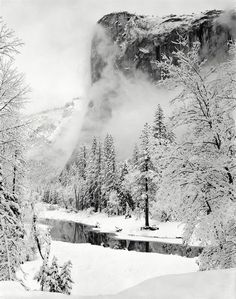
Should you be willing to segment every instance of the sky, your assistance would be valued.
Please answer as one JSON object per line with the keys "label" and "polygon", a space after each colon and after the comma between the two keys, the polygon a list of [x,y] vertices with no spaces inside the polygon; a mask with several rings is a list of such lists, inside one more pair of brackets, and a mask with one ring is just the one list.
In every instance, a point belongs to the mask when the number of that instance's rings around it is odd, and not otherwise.
{"label": "sky", "polygon": [[25,73],[26,81],[31,86],[30,102],[27,106],[27,111],[31,112],[35,112],[57,106],[61,106],[65,103],[76,97],[86,97],[86,91],[90,81],[89,61],[90,53],[90,42],[94,26],[99,19],[104,15],[111,12],[120,11],[127,11],[139,14],[145,14],[162,16],[168,14],[183,14],[204,11],[210,9],[224,9],[232,5],[232,1],[214,0],[96,0],[0,0],[0,14],[9,27],[15,31],[17,36],[23,40],[24,45],[16,59],[16,65],[21,72]]}

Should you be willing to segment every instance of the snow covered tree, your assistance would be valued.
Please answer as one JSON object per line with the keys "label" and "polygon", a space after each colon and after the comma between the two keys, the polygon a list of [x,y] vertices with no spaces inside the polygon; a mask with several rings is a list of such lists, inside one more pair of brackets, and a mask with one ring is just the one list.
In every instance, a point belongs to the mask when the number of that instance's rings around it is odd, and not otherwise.
{"label": "snow covered tree", "polygon": [[1,169],[0,170],[0,280],[14,280],[16,271],[22,262],[24,257],[22,252],[24,232],[21,217],[20,207],[17,198],[13,195],[5,191],[3,183]]}
{"label": "snow covered tree", "polygon": [[146,123],[143,130],[140,138],[141,142],[140,147],[140,154],[138,164],[138,169],[140,172],[139,176],[138,181],[141,187],[141,196],[145,203],[144,207],[145,219],[145,226],[149,228],[149,209],[150,201],[154,199],[155,189],[155,182],[154,184],[155,173],[151,157],[150,148],[151,129],[149,125]]}
{"label": "snow covered tree", "polygon": [[134,209],[134,202],[132,198],[131,192],[130,192],[129,188],[126,187],[125,179],[129,172],[129,165],[128,161],[123,161],[125,162],[121,162],[118,167],[118,172],[117,177],[118,175],[117,186],[117,190],[119,198],[119,202],[121,213],[126,215],[126,217],[130,217],[130,211]]}
{"label": "snow covered tree", "polygon": [[86,173],[87,159],[87,155],[88,155],[86,146],[84,145],[82,146],[81,146],[78,152],[78,155],[76,160],[76,164],[78,171],[78,176],[81,178],[85,180],[86,178]]}
{"label": "snow covered tree", "polygon": [[156,110],[154,118],[153,130],[153,134],[154,138],[161,140],[161,139],[166,137],[167,133],[167,131],[166,127],[164,123],[164,114],[160,104],[158,104],[157,110]]}
{"label": "snow covered tree", "polygon": [[125,177],[125,181],[124,183],[126,187],[130,192],[135,203],[136,211],[139,213],[144,211],[145,217],[145,226],[149,228],[149,211],[150,201],[152,204],[155,199],[155,195],[156,189],[155,181],[156,173],[153,164],[151,154],[151,146],[152,130],[150,126],[146,123],[140,137],[140,144],[139,151],[135,150],[135,154],[133,159],[131,168],[129,172]]}
{"label": "snow covered tree", "polygon": [[164,113],[162,108],[160,104],[159,103],[154,116],[153,129],[153,136],[156,140],[157,141],[158,139],[159,144],[165,144],[173,142],[175,137],[174,136],[173,132],[170,130],[166,124],[165,119]]}
{"label": "snow covered tree", "polygon": [[0,18],[0,157],[1,172],[0,175],[0,280],[14,280],[16,271],[24,260],[25,256],[24,243],[24,231],[22,222],[21,207],[22,198],[18,195],[21,195],[21,178],[25,171],[23,159],[24,145],[24,133],[22,129],[25,125],[19,109],[23,107],[28,89],[25,85],[23,74],[19,73],[14,66],[14,57],[19,48],[22,44],[20,40],[16,38],[14,32],[8,28],[6,24]]}
{"label": "snow covered tree", "polygon": [[[170,150],[174,142],[175,138],[174,134],[170,128],[170,126],[165,120],[165,116],[160,104],[159,104],[155,113],[154,118],[152,129],[152,134],[149,139],[149,143],[150,143],[149,147],[150,155],[153,167],[155,171],[155,175],[154,182],[156,186],[156,190],[158,190],[162,184],[163,174],[164,169],[165,171],[167,161],[168,161]],[[156,214],[161,221],[166,221],[170,219],[170,215],[163,198],[158,198],[157,196],[155,206]]]}
{"label": "snow covered tree", "polygon": [[134,167],[138,162],[139,158],[139,149],[137,144],[135,144],[133,151],[132,160],[131,161]]}
{"label": "snow covered tree", "polygon": [[116,165],[116,157],[114,143],[113,138],[111,135],[107,134],[104,141],[102,156],[102,201],[103,199],[102,205],[104,209],[105,207],[106,209],[109,198],[111,192],[115,192],[113,191],[116,190],[116,187],[117,172]]}
{"label": "snow covered tree", "polygon": [[[25,170],[25,165],[23,157],[25,139],[26,127],[29,123],[23,120],[20,110],[25,102],[29,89],[24,82],[24,75],[18,72],[14,65],[13,55],[19,50],[17,49],[13,49],[11,45],[7,53],[0,55],[0,144],[1,162],[5,177],[6,189],[15,193],[20,190],[19,182]],[[0,22],[0,30],[5,30],[5,25]],[[0,32],[0,43],[3,48],[1,37],[2,31]],[[12,31],[7,31],[10,35],[14,35]],[[11,59],[8,58],[10,54]],[[4,37],[5,42],[7,42]]]}
{"label": "snow covered tree", "polygon": [[57,259],[54,255],[52,262],[52,263],[48,271],[47,280],[46,278],[46,283],[48,287],[48,291],[51,292],[58,292],[62,291],[60,289],[59,281],[60,277],[59,272],[59,268],[57,260]]}
{"label": "snow covered tree", "polygon": [[[49,269],[49,264],[48,266],[50,252],[51,246],[51,239],[49,234],[47,233],[46,233],[43,239],[44,239],[45,247],[45,251],[44,255],[42,255],[41,244],[40,247],[40,251],[39,249],[40,254],[43,259],[43,263],[38,273],[36,274],[34,279],[35,279],[39,282],[41,287],[41,291],[48,291],[49,287],[48,283]],[[40,244],[39,237],[37,235],[38,241]]]}
{"label": "snow covered tree", "polygon": [[[236,106],[235,89],[236,75],[234,59],[236,55],[231,51],[227,60],[214,67],[210,67],[206,61],[201,61],[199,54],[200,45],[197,41],[190,49],[187,40],[180,40],[178,46],[180,50],[176,50],[173,55],[177,63],[173,65],[173,59],[165,56],[159,65],[162,69],[165,79],[164,83],[173,86],[182,86],[182,92],[172,102],[177,106],[173,109],[172,124],[175,128],[182,128],[182,139],[173,149],[167,169],[164,175],[165,179],[161,195],[169,198],[172,202],[179,219],[185,223],[185,229],[184,238],[186,242],[196,239],[200,240],[202,245],[207,246],[199,260],[201,269],[236,267],[236,247],[235,230],[236,224],[235,217],[236,213],[235,182],[235,124],[233,114]],[[235,45],[232,50],[235,52]]]}
{"label": "snow covered tree", "polygon": [[15,54],[19,53],[19,47],[23,46],[22,45],[22,41],[16,37],[14,31],[8,28],[8,27],[1,18],[0,21],[0,29],[1,27],[0,36],[0,42],[1,46],[0,51],[0,56],[6,58],[13,59]]}
{"label": "snow covered tree", "polygon": [[42,266],[40,268],[39,272],[35,275],[34,279],[35,279],[39,282],[41,291],[48,291],[48,287],[47,283],[49,272],[49,267],[47,263],[45,261]]}
{"label": "snow covered tree", "polygon": [[72,284],[73,282],[71,276],[71,271],[72,265],[71,261],[65,262],[61,269],[60,273],[59,284],[60,288],[60,292],[65,294],[70,295],[72,288]]}
{"label": "snow covered tree", "polygon": [[92,143],[91,149],[88,156],[88,159],[86,171],[86,201],[87,207],[93,207],[96,211],[101,210],[101,163],[102,156],[101,158],[102,153],[101,146],[100,142],[94,136]]}

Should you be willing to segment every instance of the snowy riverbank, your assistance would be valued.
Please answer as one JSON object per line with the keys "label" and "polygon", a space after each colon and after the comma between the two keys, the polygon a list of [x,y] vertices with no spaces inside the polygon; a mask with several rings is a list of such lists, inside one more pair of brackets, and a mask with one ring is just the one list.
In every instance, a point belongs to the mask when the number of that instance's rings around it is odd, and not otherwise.
{"label": "snowy riverbank", "polygon": [[[116,233],[118,238],[123,239],[137,240],[144,241],[155,241],[155,240],[173,243],[183,243],[181,238],[183,231],[183,224],[176,222],[171,222],[161,223],[155,220],[150,219],[150,224],[159,228],[159,230],[147,231],[149,230],[140,230],[141,227],[144,226],[144,219],[142,218],[138,219],[133,216],[133,217],[125,219],[125,216],[114,216],[108,217],[108,215],[104,213],[95,213],[91,214],[86,211],[72,212],[62,208],[48,205],[46,204],[38,204],[36,208],[37,213],[39,218],[44,219],[56,219],[77,222],[89,225],[96,226],[96,230],[103,232]],[[118,229],[121,229],[121,232],[117,232]]]}
{"label": "snowy riverbank", "polygon": [[[52,241],[50,260],[55,256],[58,258],[58,264],[61,265],[67,260],[71,260],[72,264],[72,278],[74,282],[70,299],[95,298],[131,298],[182,299],[194,299],[198,298],[205,299],[231,299],[235,291],[235,287],[236,269],[205,272],[198,272],[198,267],[196,262],[196,258],[188,258],[175,255],[165,255],[154,253],[144,253],[133,251],[121,250],[117,250],[89,244],[81,244]],[[99,222],[101,230],[110,232],[116,229],[117,226],[121,227],[128,236],[131,233],[145,233],[156,234],[161,231],[162,236],[176,236],[181,232],[179,224],[163,224],[159,231],[140,231],[140,226],[142,226],[142,220],[129,219],[125,219],[121,216],[117,217],[108,217],[103,214],[94,214],[89,216],[87,212],[79,213],[68,212],[62,209],[57,210],[48,210],[48,206],[39,204],[37,208],[39,218],[50,218],[81,222],[94,225]],[[0,282],[0,298],[8,299],[39,298],[60,298],[64,299],[69,297],[64,295],[42,292],[39,291],[39,286],[34,277],[42,264],[42,260],[39,256],[36,260],[30,262],[26,262],[22,267],[23,272],[18,274],[30,291],[26,292],[19,284],[11,282]],[[142,238],[153,238],[155,235],[149,235]]]}

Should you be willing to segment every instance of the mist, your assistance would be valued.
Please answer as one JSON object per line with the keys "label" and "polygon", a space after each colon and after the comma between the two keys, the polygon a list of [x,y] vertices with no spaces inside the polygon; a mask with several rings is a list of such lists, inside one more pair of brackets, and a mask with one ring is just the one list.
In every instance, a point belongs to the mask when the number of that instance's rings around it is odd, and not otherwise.
{"label": "mist", "polygon": [[[87,91],[87,97],[88,104],[79,140],[79,143],[90,143],[93,136],[98,136],[102,138],[108,133],[114,136],[119,159],[124,159],[130,156],[134,144],[138,142],[141,131],[146,122],[152,123],[154,116],[155,110],[160,103],[167,119],[171,114],[172,107],[169,102],[181,91],[177,89],[171,91],[167,89],[159,87],[149,80],[148,76],[139,71],[135,71],[132,75],[124,75],[115,64],[115,60],[119,55],[120,50],[106,34],[104,29],[97,25],[94,30],[95,41],[97,41],[96,46],[97,55],[99,55],[105,63],[105,67],[102,70],[99,79],[91,84]],[[218,22],[229,27],[234,37],[236,30],[235,13],[229,9],[219,17]],[[218,63],[217,59],[211,63]],[[94,77],[93,72],[90,77]]]}
{"label": "mist", "polygon": [[[159,87],[149,80],[148,76],[141,72],[136,70],[132,75],[126,75],[115,66],[115,60],[119,54],[120,49],[110,39],[106,34],[105,29],[96,24],[88,36],[86,44],[86,50],[84,53],[84,75],[83,79],[84,97],[80,99],[80,109],[74,112],[53,137],[49,147],[44,153],[44,158],[48,160],[53,169],[57,169],[62,170],[74,151],[84,144],[89,147],[94,136],[98,137],[102,140],[109,132],[114,138],[118,159],[124,159],[129,158],[136,142],[137,144],[145,122],[152,124],[156,107],[160,104],[164,111],[167,121],[174,108],[170,105],[170,101],[178,94],[180,90],[170,90]],[[94,77],[93,71],[90,67],[93,50],[91,47],[94,36],[97,40],[96,49],[97,53],[105,63],[105,67],[101,69],[101,73],[99,79],[94,82],[90,79]],[[235,22],[232,21],[232,15],[229,10],[220,17],[219,21],[230,26],[235,34]],[[36,155],[43,157],[41,153]]]}
{"label": "mist", "polygon": [[115,59],[119,54],[120,49],[114,44],[106,34],[103,28],[97,25],[94,30],[94,35],[98,41],[96,50],[98,55],[100,55],[106,66],[102,70],[99,80],[91,84],[90,88],[88,88],[86,97],[88,102],[87,110],[85,113],[84,123],[82,127],[82,131],[79,138],[79,144],[91,142],[94,135],[103,138],[107,133],[112,134],[115,140],[117,150],[119,158],[123,159],[129,156],[135,143],[137,142],[143,127],[146,122],[152,122],[154,117],[155,110],[160,103],[167,116],[170,114],[170,107],[169,102],[176,92],[172,92],[165,89],[160,89],[152,82],[148,78],[144,73],[137,71],[130,76],[125,75],[114,66]]}

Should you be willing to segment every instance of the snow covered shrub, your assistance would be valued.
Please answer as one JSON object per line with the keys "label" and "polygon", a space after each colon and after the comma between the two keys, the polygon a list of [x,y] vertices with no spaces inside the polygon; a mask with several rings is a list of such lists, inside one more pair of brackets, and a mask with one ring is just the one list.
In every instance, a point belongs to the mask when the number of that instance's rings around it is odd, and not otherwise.
{"label": "snow covered shrub", "polygon": [[52,262],[51,267],[48,269],[46,281],[46,285],[49,292],[59,292],[61,291],[59,283],[60,276],[59,275],[59,268],[56,257],[54,255]]}
{"label": "snow covered shrub", "polygon": [[72,284],[73,282],[71,278],[71,271],[72,265],[71,261],[65,262],[61,269],[60,273],[59,284],[61,292],[62,293],[70,295],[72,288]]}
{"label": "snow covered shrub", "polygon": [[40,269],[40,271],[36,274],[35,278],[40,284],[42,292],[43,291],[53,292],[64,293],[69,295],[71,293],[72,285],[73,282],[71,278],[71,273],[72,263],[69,261],[65,263],[62,267],[59,267],[57,260],[58,259],[54,256],[50,267],[48,264],[48,260],[49,259],[45,258],[43,264]]}
{"label": "snow covered shrub", "polygon": [[93,215],[95,213],[94,208],[95,207],[88,207],[90,208],[86,209],[86,213],[89,215]]}
{"label": "snow covered shrub", "polygon": [[166,211],[162,210],[159,212],[159,218],[160,222],[166,222],[170,221],[170,215],[168,215]]}
{"label": "snow covered shrub", "polygon": [[48,281],[49,270],[48,263],[44,260],[43,264],[40,268],[39,272],[35,275],[34,279],[35,279],[39,282],[41,291],[48,291],[48,285],[47,281]]}

